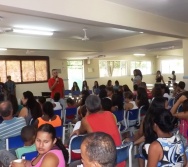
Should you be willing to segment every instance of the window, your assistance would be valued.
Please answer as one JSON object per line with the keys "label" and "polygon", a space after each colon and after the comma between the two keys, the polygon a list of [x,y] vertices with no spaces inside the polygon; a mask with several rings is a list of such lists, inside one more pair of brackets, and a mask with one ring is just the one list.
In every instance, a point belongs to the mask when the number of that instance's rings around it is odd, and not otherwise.
{"label": "window", "polygon": [[151,62],[149,61],[131,61],[131,65],[130,63],[131,69],[131,73],[135,70],[133,69],[137,69],[141,70],[142,74],[151,74]]}
{"label": "window", "polygon": [[7,79],[6,79],[8,75],[10,75],[12,80],[17,83],[25,83],[42,82],[46,82],[49,77],[49,58],[44,56],[31,56],[33,57],[27,56],[1,56],[0,59],[0,70],[1,82],[6,82]]}
{"label": "window", "polygon": [[108,77],[113,76],[111,77],[118,76],[123,76],[127,75],[127,62],[125,61],[106,61],[103,60],[99,61],[100,77]]}
{"label": "window", "polygon": [[184,68],[183,70],[184,66],[183,63],[183,59],[175,59],[171,60],[161,60],[161,73],[164,74],[171,74],[173,70],[174,71],[177,73],[183,73],[184,71],[183,72]]}

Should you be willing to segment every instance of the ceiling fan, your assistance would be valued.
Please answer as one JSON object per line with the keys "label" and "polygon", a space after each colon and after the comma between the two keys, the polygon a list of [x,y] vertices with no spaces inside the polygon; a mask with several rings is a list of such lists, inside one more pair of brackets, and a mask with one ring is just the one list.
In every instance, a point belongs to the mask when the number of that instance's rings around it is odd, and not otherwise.
{"label": "ceiling fan", "polygon": [[84,28],[83,30],[84,32],[84,36],[83,37],[77,36],[72,36],[72,38],[77,39],[79,39],[83,41],[87,41],[90,40],[87,36],[87,31],[86,33],[87,29]]}

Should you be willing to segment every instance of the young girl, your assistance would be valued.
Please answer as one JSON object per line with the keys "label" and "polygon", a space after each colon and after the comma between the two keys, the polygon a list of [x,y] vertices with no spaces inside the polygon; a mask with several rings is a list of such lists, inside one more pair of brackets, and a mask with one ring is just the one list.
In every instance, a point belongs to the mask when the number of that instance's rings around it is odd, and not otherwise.
{"label": "young girl", "polygon": [[40,126],[37,131],[37,135],[35,140],[35,144],[38,152],[38,156],[36,157],[31,161],[24,161],[20,163],[18,163],[12,162],[10,166],[13,167],[63,167],[67,166],[65,165],[68,160],[68,152],[62,143],[61,140],[56,138],[56,133],[55,129],[52,125],[48,124],[43,124],[45,125]]}
{"label": "young girl", "polygon": [[127,111],[133,109],[137,109],[138,107],[135,102],[134,100],[133,102],[133,94],[130,92],[125,92],[124,97],[125,98],[125,102],[124,109]]}
{"label": "young girl", "polygon": [[89,88],[87,84],[87,82],[88,81],[84,80],[82,86],[82,91],[85,90],[89,90]]}

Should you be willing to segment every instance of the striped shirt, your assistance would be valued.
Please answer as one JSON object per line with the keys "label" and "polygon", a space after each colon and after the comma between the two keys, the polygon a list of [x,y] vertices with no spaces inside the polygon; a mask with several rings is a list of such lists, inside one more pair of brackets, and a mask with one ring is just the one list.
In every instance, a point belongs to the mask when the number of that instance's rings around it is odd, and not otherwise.
{"label": "striped shirt", "polygon": [[13,119],[9,120],[4,120],[0,125],[0,150],[4,149],[7,147],[5,146],[6,142],[5,143],[6,138],[7,138],[20,135],[21,131],[21,130],[25,125],[26,127],[26,123],[24,118],[22,117],[14,117]]}

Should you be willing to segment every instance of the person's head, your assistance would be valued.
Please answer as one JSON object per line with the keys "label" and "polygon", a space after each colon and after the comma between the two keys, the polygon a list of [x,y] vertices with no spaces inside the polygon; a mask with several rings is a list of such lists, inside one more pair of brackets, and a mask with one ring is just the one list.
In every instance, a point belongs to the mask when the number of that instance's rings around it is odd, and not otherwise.
{"label": "person's head", "polygon": [[60,93],[58,92],[57,91],[54,95],[54,101],[57,102],[60,100]]}
{"label": "person's head", "polygon": [[175,71],[172,71],[172,75],[176,74],[175,73]]}
{"label": "person's head", "polygon": [[124,95],[125,102],[128,103],[133,100],[133,93],[131,92],[125,92]]}
{"label": "person's head", "polygon": [[85,79],[83,82],[83,87],[87,87],[87,81]]}
{"label": "person's head", "polygon": [[81,152],[82,162],[84,167],[114,167],[116,164],[116,147],[114,142],[111,136],[105,133],[101,132],[97,132],[95,133],[91,133],[86,136],[83,140],[81,146]]}
{"label": "person's head", "polygon": [[142,73],[140,69],[136,69],[136,74],[141,77],[142,80],[143,75],[142,77]]}
{"label": "person's head", "polygon": [[130,87],[129,89],[128,85],[124,84],[126,85],[123,85],[123,88],[124,92],[130,91],[131,93]]}
{"label": "person's head", "polygon": [[9,81],[11,80],[11,76],[9,74],[7,77],[8,82]]}
{"label": "person's head", "polygon": [[54,116],[53,105],[50,101],[48,101],[44,103],[43,106],[43,113],[49,117],[50,118],[52,118]]}
{"label": "person's head", "polygon": [[112,100],[110,100],[110,99],[106,97],[101,99],[102,110],[105,111],[111,111],[112,105]]}
{"label": "person's head", "polygon": [[18,103],[17,99],[15,95],[9,94],[9,97],[8,95],[7,100],[11,102],[13,109],[13,115],[15,115],[18,111]]}
{"label": "person's head", "polygon": [[94,86],[99,87],[98,81],[95,81],[94,84]]}
{"label": "person's head", "polygon": [[101,101],[99,97],[95,95],[89,95],[86,100],[85,103],[87,110],[91,113],[95,113],[101,110]]}
{"label": "person's head", "polygon": [[109,97],[111,97],[114,93],[113,87],[106,87],[107,95]]}
{"label": "person's head", "polygon": [[107,93],[106,88],[101,90],[100,89],[99,95],[100,99],[107,97]]}
{"label": "person's head", "polygon": [[11,102],[9,101],[2,101],[4,102],[0,103],[0,114],[3,118],[3,119],[8,117],[12,117],[13,112],[13,108]]}
{"label": "person's head", "polygon": [[185,82],[181,81],[178,83],[178,89],[183,90],[184,90],[185,86]]}
{"label": "person's head", "polygon": [[141,82],[139,86],[139,87],[143,87],[143,88],[147,89],[147,87],[146,82]]}
{"label": "person's head", "polygon": [[119,86],[119,81],[117,79],[115,82],[115,86]]}
{"label": "person's head", "polygon": [[44,124],[40,126],[37,130],[37,132],[35,142],[36,148],[38,152],[38,153],[43,155],[45,154],[53,148],[55,144],[60,150],[62,150],[62,152],[64,156],[66,163],[68,160],[68,152],[62,143],[62,141],[61,140],[56,138],[56,131],[54,127],[52,125],[48,124]]}
{"label": "person's head", "polygon": [[162,97],[163,95],[162,88],[161,90],[161,85],[157,85],[157,83],[152,90],[152,92],[151,92],[153,97]]}
{"label": "person's head", "polygon": [[159,75],[161,75],[161,72],[158,70],[156,74]]}
{"label": "person's head", "polygon": [[29,103],[33,101],[35,101],[33,94],[31,91],[25,91],[27,92],[23,92],[22,103],[23,105],[27,105]]}
{"label": "person's head", "polygon": [[46,98],[44,96],[40,96],[38,99],[38,102],[42,105],[46,102]]}
{"label": "person's head", "polygon": [[138,89],[138,85],[137,84],[133,85],[134,92],[135,91],[139,90]]}
{"label": "person's head", "polygon": [[145,88],[141,87],[138,87],[137,92],[137,104],[140,109],[141,106],[145,106],[146,109],[149,107],[148,96]]}
{"label": "person's head", "polygon": [[71,98],[69,98],[65,101],[67,102],[67,106],[70,107],[74,106],[74,100]]}
{"label": "person's head", "polygon": [[36,135],[36,130],[34,126],[28,125],[24,127],[23,127],[21,131],[21,137],[24,143],[24,145],[28,145],[27,146],[34,144]]}
{"label": "person's head", "polygon": [[178,84],[177,83],[173,83],[173,89],[176,90],[178,86]]}
{"label": "person's head", "polygon": [[153,110],[151,109],[156,108],[158,107],[159,108],[163,108],[168,109],[168,100],[164,97],[155,97],[152,101],[150,105],[148,112],[151,112],[149,110]]}
{"label": "person's head", "polygon": [[156,111],[154,112],[153,113],[153,120],[150,120],[154,122],[153,130],[158,134],[159,131],[161,131],[165,133],[169,133],[172,132],[173,128],[174,130],[174,121],[175,119],[169,111],[163,108],[160,109],[158,108],[153,109]]}
{"label": "person's head", "polygon": [[110,80],[107,81],[107,86],[112,86],[112,81]]}
{"label": "person's head", "polygon": [[78,86],[77,82],[73,82],[73,87],[78,87]]}
{"label": "person's head", "polygon": [[58,77],[58,73],[56,69],[52,69],[52,75],[54,78]]}
{"label": "person's head", "polygon": [[85,105],[84,105],[80,107],[80,116],[79,114],[80,117],[79,118],[80,120],[85,117],[87,113],[87,109]]}

